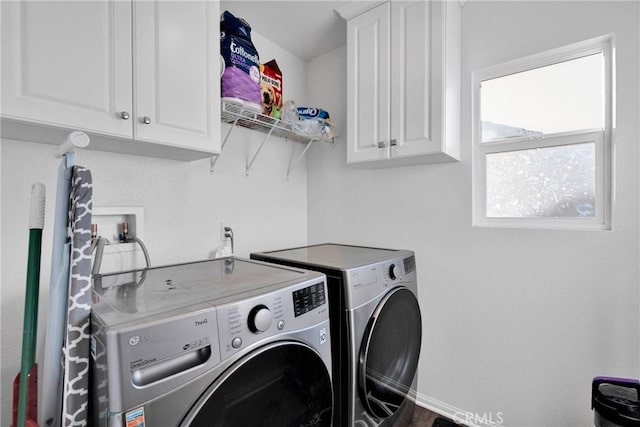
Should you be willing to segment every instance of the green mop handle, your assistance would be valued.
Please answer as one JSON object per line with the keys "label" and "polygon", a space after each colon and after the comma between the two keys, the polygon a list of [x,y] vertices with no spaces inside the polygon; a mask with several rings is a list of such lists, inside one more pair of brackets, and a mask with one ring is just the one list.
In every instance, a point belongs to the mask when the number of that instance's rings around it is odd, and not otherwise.
{"label": "green mop handle", "polygon": [[24,427],[27,419],[27,405],[29,398],[34,398],[28,395],[28,379],[29,373],[35,362],[35,353],[37,337],[37,328],[39,285],[41,253],[42,233],[44,222],[45,200],[45,186],[39,182],[32,186],[31,193],[31,201],[29,217],[29,240],[26,283],[26,288],[22,350],[18,403],[18,427]]}

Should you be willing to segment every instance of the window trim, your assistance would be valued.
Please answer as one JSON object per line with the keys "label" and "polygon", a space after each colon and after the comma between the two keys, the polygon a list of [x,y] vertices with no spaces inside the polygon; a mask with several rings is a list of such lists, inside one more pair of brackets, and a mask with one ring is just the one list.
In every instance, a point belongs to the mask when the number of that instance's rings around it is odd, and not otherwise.
{"label": "window trim", "polygon": [[[473,226],[560,229],[611,229],[612,206],[613,130],[615,126],[615,89],[614,75],[615,53],[613,35],[606,35],[478,70],[472,73],[472,182]],[[481,82],[586,56],[602,52],[604,60],[604,129],[589,129],[536,136],[523,136],[482,142],[481,113]],[[596,151],[595,216],[590,218],[534,217],[486,217],[486,158],[487,154],[557,146],[563,146],[588,142],[594,142]]]}

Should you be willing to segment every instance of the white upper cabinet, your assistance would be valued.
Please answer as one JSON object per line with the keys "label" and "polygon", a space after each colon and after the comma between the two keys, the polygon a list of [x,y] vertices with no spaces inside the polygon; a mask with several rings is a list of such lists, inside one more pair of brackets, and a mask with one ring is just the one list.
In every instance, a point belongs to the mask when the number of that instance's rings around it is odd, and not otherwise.
{"label": "white upper cabinet", "polygon": [[220,141],[220,109],[219,20],[219,6],[217,2],[172,2],[164,0],[148,1],[134,1],[134,42],[135,62],[134,106],[137,126],[133,127],[135,140],[158,142],[211,151]]}
{"label": "white upper cabinet", "polygon": [[68,130],[82,130],[90,134],[91,142],[89,148],[143,155],[189,160],[207,157],[220,152],[219,77],[219,3],[212,1],[196,1],[180,2],[137,0],[130,2],[115,0],[85,1],[22,1],[2,2],[2,97],[3,137],[53,143],[60,143]]}
{"label": "white upper cabinet", "polygon": [[347,59],[348,93],[347,98],[348,148],[348,163],[389,159],[388,147],[390,130],[390,16],[390,4],[386,3],[347,22],[347,43],[348,55]]}
{"label": "white upper cabinet", "polygon": [[2,116],[8,118],[26,120],[36,123],[55,125],[125,137],[132,137],[131,123],[117,118],[122,111],[132,112],[132,102],[131,5],[124,2],[59,2],[9,1],[2,3]]}
{"label": "white upper cabinet", "polygon": [[452,1],[398,1],[390,0],[352,18],[347,17],[347,67],[348,83],[347,106],[348,140],[347,160],[349,164],[378,167],[451,161],[459,159],[460,69],[460,4]]}

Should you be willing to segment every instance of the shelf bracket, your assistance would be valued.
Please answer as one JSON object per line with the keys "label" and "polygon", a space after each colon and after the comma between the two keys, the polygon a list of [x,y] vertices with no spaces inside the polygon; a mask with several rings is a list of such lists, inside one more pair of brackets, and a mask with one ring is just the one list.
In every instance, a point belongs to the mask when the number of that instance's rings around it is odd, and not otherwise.
{"label": "shelf bracket", "polygon": [[220,152],[221,153],[216,156],[211,158],[210,173],[211,174],[215,174],[215,165],[218,160],[221,156],[225,146],[232,131],[235,127],[240,117],[238,115],[234,120],[226,134],[221,144]]}
{"label": "shelf bracket", "polygon": [[233,128],[239,127],[256,130],[267,134],[252,156],[250,151],[251,145],[246,156],[245,171],[245,175],[249,175],[250,170],[263,147],[274,132],[276,136],[308,144],[295,161],[289,163],[287,174],[287,180],[293,169],[302,159],[313,143],[320,141],[335,143],[334,138],[325,135],[317,136],[318,135],[311,136],[297,133],[293,130],[291,124],[272,117],[263,115],[236,102],[228,101],[221,101],[221,118],[224,123],[232,124],[222,142],[220,155],[211,158],[211,165],[210,170],[213,175],[215,165],[220,156]]}
{"label": "shelf bracket", "polygon": [[314,142],[315,143],[319,139],[311,139],[307,144],[304,149],[301,153],[296,159],[296,160],[291,163],[290,163],[286,176],[287,180],[289,179],[290,175],[290,174],[294,168],[300,161],[305,155]]}
{"label": "shelf bracket", "polygon": [[269,131],[256,151],[251,159],[247,164],[245,170],[245,175],[249,175],[249,171],[259,153],[267,141],[269,139],[275,128],[271,127]]}

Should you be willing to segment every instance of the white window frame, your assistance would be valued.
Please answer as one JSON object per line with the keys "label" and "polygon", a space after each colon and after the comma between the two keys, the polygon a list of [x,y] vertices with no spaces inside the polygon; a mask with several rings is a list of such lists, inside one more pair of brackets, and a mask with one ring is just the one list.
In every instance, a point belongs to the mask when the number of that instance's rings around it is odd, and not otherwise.
{"label": "white window frame", "polygon": [[[473,226],[569,229],[611,229],[612,203],[612,175],[613,153],[612,132],[615,127],[614,95],[615,84],[614,79],[615,53],[613,35],[607,35],[479,70],[472,73],[472,139],[473,143],[472,156],[473,178]],[[604,59],[604,129],[588,129],[535,136],[516,137],[482,142],[481,109],[481,82],[602,52]],[[486,217],[486,158],[487,154],[586,143],[595,143],[595,217],[584,218],[542,217]]]}

